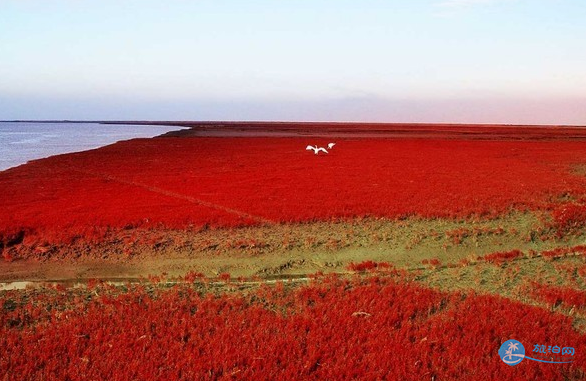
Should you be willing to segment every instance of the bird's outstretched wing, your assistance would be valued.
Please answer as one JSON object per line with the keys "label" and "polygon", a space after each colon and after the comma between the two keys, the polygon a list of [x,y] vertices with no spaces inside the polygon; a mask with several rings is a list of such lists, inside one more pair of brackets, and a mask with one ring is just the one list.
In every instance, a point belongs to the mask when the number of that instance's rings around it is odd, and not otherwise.
{"label": "bird's outstretched wing", "polygon": [[321,151],[326,152],[324,153],[328,154],[328,152],[325,148],[321,147],[319,147],[318,149],[317,147],[316,153],[320,152]]}
{"label": "bird's outstretched wing", "polygon": [[306,148],[306,150],[316,150],[316,147],[314,147],[310,145],[309,144]]}
{"label": "bird's outstretched wing", "polygon": [[336,144],[337,143],[329,143],[328,145],[328,149],[332,149]]}

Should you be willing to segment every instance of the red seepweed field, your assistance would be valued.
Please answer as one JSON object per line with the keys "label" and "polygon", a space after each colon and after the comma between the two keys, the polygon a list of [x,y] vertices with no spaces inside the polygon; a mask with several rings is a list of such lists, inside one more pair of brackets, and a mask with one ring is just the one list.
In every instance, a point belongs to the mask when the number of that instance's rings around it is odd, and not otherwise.
{"label": "red seepweed field", "polygon": [[0,174],[0,187],[4,196],[0,200],[0,232],[6,239],[18,232],[43,235],[46,241],[58,240],[91,233],[102,228],[145,227],[191,228],[212,227],[231,227],[255,224],[325,221],[370,216],[394,219],[410,216],[456,218],[492,217],[515,210],[552,210],[559,226],[566,228],[582,224],[586,216],[586,178],[583,173],[586,156],[586,141],[505,140],[349,138],[341,139],[329,155],[314,155],[304,149],[309,142],[327,143],[329,138],[196,137],[136,139],[81,153],[62,155],[36,161]]}
{"label": "red seepweed field", "polygon": [[[34,281],[25,290],[0,290],[0,375],[2,380],[297,380],[301,379],[430,380],[581,380],[586,378],[586,232],[586,131],[578,128],[477,126],[436,126],[326,125],[203,124],[197,129],[151,139],[135,139],[84,152],[55,156],[0,172],[0,278],[6,281]],[[526,360],[513,367],[502,362],[498,348],[510,338],[522,342],[527,357],[565,362],[560,364]],[[541,346],[573,348],[573,355],[554,356],[552,352],[539,352]],[[324,145],[337,142],[327,155],[305,150],[308,144]],[[105,281],[90,279],[95,273]]]}
{"label": "red seepweed field", "polygon": [[[200,289],[188,284],[162,289],[140,286],[122,292],[107,285],[91,286],[89,291],[51,289],[42,294],[31,292],[25,295],[10,293],[3,295],[0,305],[4,312],[0,318],[0,345],[4,352],[0,360],[0,369],[9,370],[4,379],[53,380],[194,380],[293,380],[306,379],[349,380],[354,379],[377,380],[501,380],[511,378],[523,379],[574,380],[583,379],[585,336],[572,330],[570,318],[499,297],[457,293],[442,293],[412,283],[395,275],[356,277],[352,279],[333,277],[318,278],[307,285],[291,289],[289,285],[265,286],[243,294],[202,294]],[[514,367],[503,364],[495,352],[501,343],[510,338],[522,341],[529,357],[535,344],[562,345],[576,349],[572,364],[553,364],[525,361]]]}

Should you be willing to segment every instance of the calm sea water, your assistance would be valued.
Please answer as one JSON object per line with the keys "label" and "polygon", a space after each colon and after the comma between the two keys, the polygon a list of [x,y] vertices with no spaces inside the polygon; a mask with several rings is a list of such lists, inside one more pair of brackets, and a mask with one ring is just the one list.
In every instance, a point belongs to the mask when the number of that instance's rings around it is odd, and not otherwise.
{"label": "calm sea water", "polygon": [[143,137],[153,137],[169,131],[181,129],[179,127],[171,126],[104,125],[93,123],[23,123],[1,122],[0,127],[0,171],[23,164],[30,160],[42,158],[58,154],[81,151],[96,148],[122,140]]}

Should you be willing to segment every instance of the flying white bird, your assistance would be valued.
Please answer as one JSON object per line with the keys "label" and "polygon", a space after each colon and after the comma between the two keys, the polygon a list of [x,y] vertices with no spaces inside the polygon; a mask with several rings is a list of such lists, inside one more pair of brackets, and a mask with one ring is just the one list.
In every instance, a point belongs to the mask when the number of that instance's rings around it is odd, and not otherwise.
{"label": "flying white bird", "polygon": [[314,146],[308,145],[306,148],[306,150],[313,150],[316,155],[321,151],[322,151],[327,154],[328,154],[328,152],[325,148],[321,147]]}
{"label": "flying white bird", "polygon": [[328,145],[328,149],[332,149],[336,144],[337,143],[329,143]]}

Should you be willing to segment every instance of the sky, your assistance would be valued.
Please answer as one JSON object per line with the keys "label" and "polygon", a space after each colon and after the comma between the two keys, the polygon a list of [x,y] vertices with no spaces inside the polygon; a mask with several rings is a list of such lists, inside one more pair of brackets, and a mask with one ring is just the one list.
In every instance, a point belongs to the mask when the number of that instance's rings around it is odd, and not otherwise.
{"label": "sky", "polygon": [[258,1],[224,0],[0,0],[0,120],[25,119],[135,120],[253,120],[483,123],[563,124],[586,125],[586,3],[582,0],[287,0]]}

